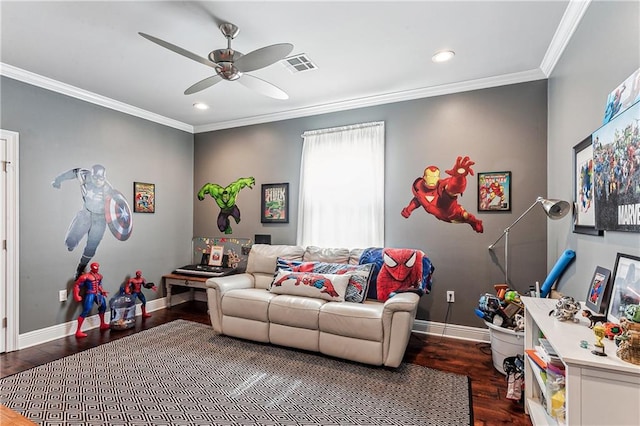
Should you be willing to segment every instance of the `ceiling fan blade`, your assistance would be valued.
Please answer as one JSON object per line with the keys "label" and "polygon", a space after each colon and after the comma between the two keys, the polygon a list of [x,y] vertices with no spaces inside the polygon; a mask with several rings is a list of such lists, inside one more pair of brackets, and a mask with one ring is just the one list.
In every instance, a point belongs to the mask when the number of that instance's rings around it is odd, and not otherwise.
{"label": "ceiling fan blade", "polygon": [[185,90],[184,94],[187,95],[193,94],[203,90],[223,80],[219,75],[213,75],[202,80],[194,84]]}
{"label": "ceiling fan blade", "polygon": [[242,74],[244,75],[236,81],[241,82],[244,86],[254,90],[266,96],[277,99],[285,100],[290,97],[282,90],[276,86],[266,81],[254,76],[246,74]]}
{"label": "ceiling fan blade", "polygon": [[283,43],[267,46],[250,52],[236,60],[234,64],[241,72],[250,72],[270,65],[286,57],[293,49],[293,45],[289,43]]}
{"label": "ceiling fan blade", "polygon": [[215,63],[207,59],[195,54],[180,47],[150,35],[140,32],[138,34],[147,39],[165,48],[181,55],[195,61],[210,67],[215,68],[219,67]]}

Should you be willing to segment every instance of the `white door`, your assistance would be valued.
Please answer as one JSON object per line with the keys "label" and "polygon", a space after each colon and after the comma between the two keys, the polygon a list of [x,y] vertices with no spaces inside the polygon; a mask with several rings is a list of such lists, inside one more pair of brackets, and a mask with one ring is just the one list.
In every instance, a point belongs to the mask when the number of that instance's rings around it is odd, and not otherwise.
{"label": "white door", "polygon": [[0,353],[17,350],[18,328],[18,216],[18,133],[0,129],[0,200],[1,204],[0,211],[0,316]]}

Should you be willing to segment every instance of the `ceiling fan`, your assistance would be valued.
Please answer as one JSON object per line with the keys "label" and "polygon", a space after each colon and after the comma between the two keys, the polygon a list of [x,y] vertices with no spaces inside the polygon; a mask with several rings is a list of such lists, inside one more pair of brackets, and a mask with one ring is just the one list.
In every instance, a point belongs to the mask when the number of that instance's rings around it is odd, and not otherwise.
{"label": "ceiling fan", "polygon": [[229,23],[222,23],[219,28],[227,40],[227,48],[214,50],[208,54],[208,58],[204,58],[180,47],[145,33],[139,32],[141,36],[161,46],[190,59],[215,69],[217,73],[194,84],[185,90],[184,94],[189,95],[205,89],[223,80],[236,81],[266,96],[278,99],[288,99],[288,95],[280,88],[264,80],[245,73],[266,67],[286,57],[293,49],[293,45],[289,43],[283,43],[266,46],[250,52],[245,55],[231,48],[231,41],[239,34],[239,29],[236,25]]}

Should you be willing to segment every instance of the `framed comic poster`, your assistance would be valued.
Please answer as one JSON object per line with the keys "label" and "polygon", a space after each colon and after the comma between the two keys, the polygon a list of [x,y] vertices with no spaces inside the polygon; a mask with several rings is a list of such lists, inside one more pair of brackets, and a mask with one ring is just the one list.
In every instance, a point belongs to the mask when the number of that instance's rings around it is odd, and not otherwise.
{"label": "framed comic poster", "polygon": [[640,204],[640,173],[637,173],[636,164],[637,153],[640,152],[640,101],[621,113],[592,134],[593,141],[595,213],[595,228],[609,231],[640,232],[640,222],[637,209]]}
{"label": "framed comic poster", "polygon": [[627,254],[618,253],[617,256],[612,281],[612,287],[607,316],[608,321],[619,324],[621,318],[625,317],[625,311],[628,306],[640,304],[640,257]]}
{"label": "framed comic poster", "polygon": [[264,184],[261,186],[262,190],[261,195],[261,223],[289,223],[289,183],[277,183],[275,184]]}
{"label": "framed comic poster", "polygon": [[155,184],[151,183],[134,182],[134,212],[141,213],[155,213]]}
{"label": "framed comic poster", "polygon": [[574,217],[573,232],[585,234],[602,236],[604,232],[595,228],[595,222],[594,177],[594,168],[592,138],[590,135],[573,148],[573,167],[574,171],[573,180],[573,189],[574,193],[573,197]]}
{"label": "framed comic poster", "polygon": [[500,172],[478,172],[478,212],[511,211],[511,171],[504,171]]}
{"label": "framed comic poster", "polygon": [[609,297],[609,283],[611,271],[603,267],[597,266],[590,285],[584,305],[596,314],[604,314],[606,310]]}

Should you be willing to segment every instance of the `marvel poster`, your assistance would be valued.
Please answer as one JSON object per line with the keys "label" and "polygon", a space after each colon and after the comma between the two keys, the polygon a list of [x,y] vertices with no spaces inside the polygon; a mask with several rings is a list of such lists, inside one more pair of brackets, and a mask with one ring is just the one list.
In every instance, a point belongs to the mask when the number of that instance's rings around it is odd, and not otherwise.
{"label": "marvel poster", "polygon": [[617,231],[640,232],[640,102],[637,102],[592,134],[593,146],[595,186],[595,212],[597,229]]}

